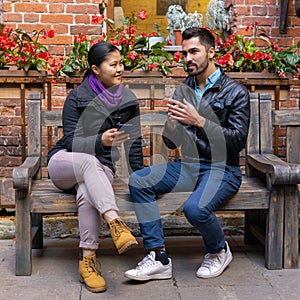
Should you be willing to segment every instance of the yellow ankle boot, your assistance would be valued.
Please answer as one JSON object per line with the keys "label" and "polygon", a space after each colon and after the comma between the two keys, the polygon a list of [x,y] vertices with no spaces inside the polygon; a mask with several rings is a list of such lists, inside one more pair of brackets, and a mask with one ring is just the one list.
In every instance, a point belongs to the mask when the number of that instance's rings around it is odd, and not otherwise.
{"label": "yellow ankle boot", "polygon": [[117,218],[109,222],[110,232],[115,245],[120,255],[121,254],[125,252],[129,249],[137,245],[138,244],[135,238],[131,233],[130,230],[121,219]]}
{"label": "yellow ankle boot", "polygon": [[96,265],[96,256],[95,254],[91,256],[83,256],[79,263],[79,270],[80,282],[85,284],[88,290],[92,292],[102,292],[106,290],[106,283],[104,279],[101,275],[100,271],[97,270]]}

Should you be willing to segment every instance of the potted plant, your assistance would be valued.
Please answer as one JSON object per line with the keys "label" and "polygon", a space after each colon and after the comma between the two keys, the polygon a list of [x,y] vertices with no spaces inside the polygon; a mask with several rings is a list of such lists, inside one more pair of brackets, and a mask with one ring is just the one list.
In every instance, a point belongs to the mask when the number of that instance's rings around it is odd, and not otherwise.
{"label": "potted plant", "polygon": [[201,27],[202,25],[202,21],[203,17],[202,14],[201,14],[196,11],[193,13],[186,13],[183,9],[181,5],[170,5],[167,10],[166,16],[168,23],[167,29],[169,33],[168,38],[170,41],[171,39],[172,44],[181,45],[181,34],[186,28],[191,27]]}
{"label": "potted plant", "polygon": [[159,43],[163,43],[165,42],[165,38],[162,35],[160,29],[161,25],[157,24],[154,24],[153,29],[154,27],[154,32],[157,32],[157,36],[153,36],[149,38],[149,44],[150,48],[155,44],[159,42]]}
{"label": "potted plant", "polygon": [[[246,31],[252,30],[253,37],[246,37],[237,34],[233,34],[225,38],[223,32],[218,30],[211,31],[217,35],[216,44],[216,62],[228,71],[266,71],[277,74],[280,77],[286,77],[289,72],[291,74],[298,79],[299,75],[300,59],[299,55],[300,47],[300,41],[297,45],[291,46],[284,50],[279,48],[275,42],[271,42],[263,28],[256,23],[255,24],[247,26]],[[261,46],[256,45],[259,40]]]}
{"label": "potted plant", "polygon": [[207,27],[214,30],[218,29],[224,32],[229,32],[230,30],[230,16],[229,12],[225,9],[224,4],[224,0],[210,0],[207,7],[208,8],[207,12],[205,16],[205,22]]}

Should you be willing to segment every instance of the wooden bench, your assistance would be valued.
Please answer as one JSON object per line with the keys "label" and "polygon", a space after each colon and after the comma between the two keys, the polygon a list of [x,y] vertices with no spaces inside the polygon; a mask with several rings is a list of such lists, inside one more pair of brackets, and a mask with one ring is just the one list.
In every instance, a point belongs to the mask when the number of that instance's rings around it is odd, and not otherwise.
{"label": "wooden bench", "polygon": [[[285,208],[296,206],[295,203],[298,199],[296,193],[297,185],[300,181],[299,176],[299,166],[285,162],[272,154],[272,106],[271,95],[251,93],[251,122],[245,157],[245,173],[239,192],[222,207],[220,211],[245,211],[244,237],[245,243],[262,242],[265,246],[265,264],[268,269],[276,269],[297,267],[296,257],[293,257],[291,248],[295,251],[295,246],[286,245],[286,241],[292,242],[293,236],[289,235],[289,226],[295,227],[296,218],[291,211],[290,215],[294,218],[284,221],[287,214]],[[77,213],[74,195],[65,193],[55,188],[49,179],[42,177],[41,169],[45,162],[45,157],[42,153],[42,143],[41,134],[44,127],[54,127],[61,126],[61,111],[41,111],[41,102],[39,93],[30,93],[28,101],[28,156],[22,165],[14,169],[13,176],[16,204],[16,275],[31,275],[32,269],[32,248],[43,248],[43,235],[42,218],[44,214],[69,213]],[[150,129],[150,152],[153,157],[153,163],[160,163],[167,152],[161,140],[161,133],[166,117],[165,113],[154,111],[142,112],[141,119],[142,128]],[[188,197],[189,193],[171,193],[163,196],[159,203],[162,215],[166,213],[175,214],[180,212],[184,200]],[[127,186],[123,181],[117,180],[114,186],[117,201],[121,214],[133,211]],[[294,132],[288,139],[291,146],[294,138]],[[275,119],[278,125],[280,117],[276,112]]]}

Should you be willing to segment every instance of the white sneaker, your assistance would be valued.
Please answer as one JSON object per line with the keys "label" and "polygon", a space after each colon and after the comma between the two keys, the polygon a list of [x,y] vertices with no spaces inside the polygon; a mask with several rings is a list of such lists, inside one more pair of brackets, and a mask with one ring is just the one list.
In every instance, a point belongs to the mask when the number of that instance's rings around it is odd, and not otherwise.
{"label": "white sneaker", "polygon": [[169,260],[169,264],[167,265],[163,265],[160,261],[156,261],[155,258],[155,253],[156,252],[152,251],[141,261],[140,261],[135,269],[131,269],[125,272],[125,277],[135,280],[142,281],[150,280],[155,279],[168,279],[172,278],[172,263],[170,258],[168,258]]}
{"label": "white sneaker", "polygon": [[218,253],[214,254],[207,253],[204,257],[203,261],[200,267],[196,272],[196,276],[200,278],[211,278],[216,277],[222,274],[222,273],[232,260],[232,254],[229,247],[228,243],[226,242],[227,247],[227,251],[223,250]]}

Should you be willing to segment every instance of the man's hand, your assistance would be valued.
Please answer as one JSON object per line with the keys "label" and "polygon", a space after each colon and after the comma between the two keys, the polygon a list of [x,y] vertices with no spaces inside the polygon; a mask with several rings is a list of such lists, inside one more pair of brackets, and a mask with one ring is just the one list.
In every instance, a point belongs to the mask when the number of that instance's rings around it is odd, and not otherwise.
{"label": "man's hand", "polygon": [[205,118],[199,115],[197,111],[193,105],[189,103],[184,99],[183,98],[183,103],[173,99],[169,99],[167,104],[168,110],[168,117],[170,120],[174,120],[182,123],[195,126],[201,128],[204,126],[205,122]]}
{"label": "man's hand", "polygon": [[102,142],[103,146],[119,146],[124,142],[129,139],[129,134],[124,132],[125,131],[119,131],[115,128],[113,128],[106,131],[102,134]]}

